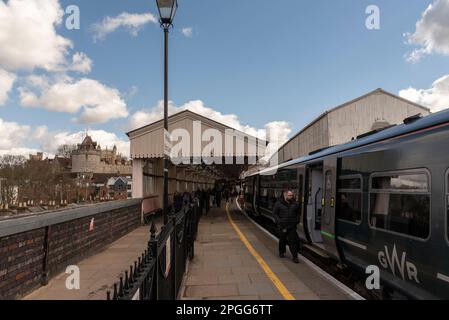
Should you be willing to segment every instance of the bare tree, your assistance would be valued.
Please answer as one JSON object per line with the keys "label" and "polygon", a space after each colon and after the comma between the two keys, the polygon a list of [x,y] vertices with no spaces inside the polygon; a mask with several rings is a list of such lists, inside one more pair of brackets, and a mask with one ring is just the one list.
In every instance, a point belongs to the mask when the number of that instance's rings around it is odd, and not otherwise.
{"label": "bare tree", "polygon": [[0,156],[0,178],[2,178],[1,189],[1,197],[2,201],[11,204],[17,199],[18,194],[19,186],[24,184],[25,180],[25,172],[26,158],[22,156],[9,155]]}
{"label": "bare tree", "polygon": [[3,169],[24,166],[27,160],[26,159],[24,156],[10,155],[3,155],[5,156],[0,156],[0,169]]}
{"label": "bare tree", "polygon": [[58,157],[70,158],[73,151],[77,149],[77,146],[75,145],[70,145],[66,144],[58,147],[56,154]]}

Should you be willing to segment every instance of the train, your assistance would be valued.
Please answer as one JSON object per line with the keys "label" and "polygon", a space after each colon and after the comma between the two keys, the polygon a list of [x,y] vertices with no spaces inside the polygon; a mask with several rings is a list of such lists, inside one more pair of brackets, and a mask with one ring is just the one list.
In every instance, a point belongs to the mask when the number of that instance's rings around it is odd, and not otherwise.
{"label": "train", "polygon": [[405,119],[403,123],[370,132],[355,138],[351,142],[315,151],[306,156],[246,176],[242,181],[244,209],[251,215],[264,218],[274,224],[272,208],[285,189],[293,190],[300,205],[298,234],[306,246],[324,254],[337,265],[365,279],[368,275],[367,270],[379,270],[381,292],[397,293],[407,299],[449,299],[449,229],[448,225],[449,199],[449,109],[424,117],[418,115]]}

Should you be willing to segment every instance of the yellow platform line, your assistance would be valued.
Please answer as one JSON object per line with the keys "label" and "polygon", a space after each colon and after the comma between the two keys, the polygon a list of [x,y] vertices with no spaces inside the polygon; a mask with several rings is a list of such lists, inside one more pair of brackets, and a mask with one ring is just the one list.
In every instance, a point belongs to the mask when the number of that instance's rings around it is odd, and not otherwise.
{"label": "yellow platform line", "polygon": [[226,208],[227,216],[232,226],[242,241],[253,256],[257,261],[268,277],[278,290],[285,300],[296,300],[295,298],[289,291],[282,282],[271,269],[261,256],[258,253],[251,244],[235,223],[232,218],[230,214],[228,205],[227,203]]}

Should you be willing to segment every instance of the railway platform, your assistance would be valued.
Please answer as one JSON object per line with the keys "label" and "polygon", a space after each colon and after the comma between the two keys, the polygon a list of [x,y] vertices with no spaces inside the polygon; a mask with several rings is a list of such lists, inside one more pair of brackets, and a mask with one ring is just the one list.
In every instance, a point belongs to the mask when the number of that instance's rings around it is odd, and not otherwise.
{"label": "railway platform", "polygon": [[[300,256],[300,264],[293,263],[289,251],[284,259],[278,257],[277,240],[253,221],[233,202],[218,208],[212,208],[207,215],[203,215],[199,224],[194,259],[189,262],[178,297],[182,300],[342,300],[357,299],[356,295],[305,258]],[[54,277],[47,286],[38,289],[25,297],[24,300],[104,300],[108,291],[112,290],[112,285],[118,277],[122,276],[134,259],[147,247],[149,238],[148,226],[143,226],[116,241],[99,253],[78,263],[81,282],[79,290],[66,290],[66,283],[68,274],[62,273]],[[156,221],[159,231],[163,221]]]}
{"label": "railway platform", "polygon": [[[107,290],[112,290],[112,285],[118,277],[123,276],[135,259],[138,256],[147,248],[149,237],[148,226],[142,226],[113,243],[97,254],[87,258],[77,264],[80,272],[80,286],[78,290],[67,290],[66,285],[66,281],[69,275],[63,272],[54,277],[47,285],[36,290],[22,299],[25,300],[105,300]],[[162,223],[162,218],[155,220],[157,230],[160,230]]]}
{"label": "railway platform", "polygon": [[195,244],[195,259],[190,263],[181,292],[181,299],[188,300],[316,300],[345,300],[358,298],[346,289],[304,258],[300,256],[300,264],[294,264],[288,251],[285,259],[278,258],[278,242],[273,237],[258,226],[243,213],[236,203],[229,203],[223,208],[214,208],[200,221],[197,240]]}

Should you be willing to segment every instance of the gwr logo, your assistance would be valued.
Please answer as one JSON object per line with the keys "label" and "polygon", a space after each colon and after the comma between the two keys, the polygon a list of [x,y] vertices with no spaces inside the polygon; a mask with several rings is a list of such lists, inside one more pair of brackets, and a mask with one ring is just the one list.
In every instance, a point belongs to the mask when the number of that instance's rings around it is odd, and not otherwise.
{"label": "gwr logo", "polygon": [[378,254],[378,258],[381,266],[386,269],[390,269],[393,275],[396,276],[396,270],[398,270],[400,275],[404,281],[407,274],[409,280],[413,280],[417,283],[420,283],[418,279],[418,271],[415,265],[411,262],[406,260],[407,253],[403,252],[400,261],[397,253],[396,246],[394,245],[390,255],[390,253],[387,246],[384,247],[386,252],[380,251]]}

